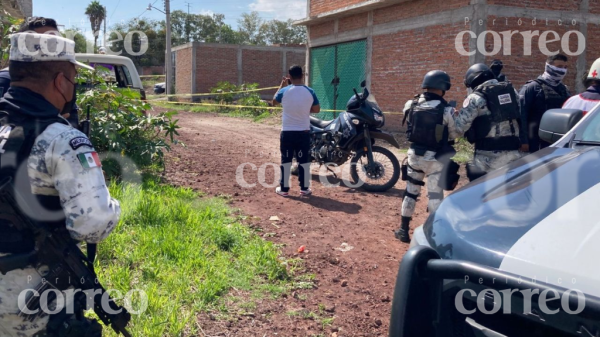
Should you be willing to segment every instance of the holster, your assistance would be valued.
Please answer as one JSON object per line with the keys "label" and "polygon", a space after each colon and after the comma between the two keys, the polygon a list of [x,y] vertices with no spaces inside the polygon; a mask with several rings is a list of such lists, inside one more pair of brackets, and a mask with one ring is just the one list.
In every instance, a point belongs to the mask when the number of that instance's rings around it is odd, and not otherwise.
{"label": "holster", "polygon": [[470,182],[471,182],[477,179],[486,175],[486,172],[482,170],[470,162],[466,165],[467,176]]}
{"label": "holster", "polygon": [[401,170],[401,180],[403,181],[407,181],[408,179],[408,157],[407,157],[402,161]]}
{"label": "holster", "polygon": [[448,160],[445,164],[442,170],[440,178],[438,184],[438,186],[444,190],[449,191],[453,191],[456,187],[460,178],[458,171],[461,166],[452,160]]}

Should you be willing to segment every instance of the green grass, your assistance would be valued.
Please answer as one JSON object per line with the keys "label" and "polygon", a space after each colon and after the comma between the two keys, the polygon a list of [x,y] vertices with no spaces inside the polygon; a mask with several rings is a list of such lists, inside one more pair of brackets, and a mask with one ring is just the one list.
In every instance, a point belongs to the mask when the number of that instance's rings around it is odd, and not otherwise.
{"label": "green grass", "polygon": [[[161,185],[149,179],[141,187],[112,183],[110,187],[111,194],[121,202],[122,210],[121,223],[104,243],[99,246],[100,279],[107,289],[116,289],[125,294],[132,289],[139,289],[146,292],[148,299],[148,310],[140,315],[134,315],[129,327],[134,336],[183,336],[198,335],[194,317],[201,311],[212,310],[227,310],[222,302],[231,289],[252,293],[254,298],[269,295],[278,296],[289,287],[290,274],[286,268],[287,263],[279,258],[279,251],[273,244],[262,239],[244,225],[226,205],[226,200],[218,198],[203,199],[190,189]],[[139,301],[134,301],[134,309],[139,307]],[[252,308],[252,301],[244,305]],[[116,336],[111,330],[107,336]]]}

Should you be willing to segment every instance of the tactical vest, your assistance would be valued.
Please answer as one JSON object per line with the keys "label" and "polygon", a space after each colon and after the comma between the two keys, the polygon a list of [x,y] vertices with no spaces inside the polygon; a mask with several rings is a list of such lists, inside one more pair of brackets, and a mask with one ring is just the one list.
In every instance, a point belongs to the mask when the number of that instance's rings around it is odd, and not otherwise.
{"label": "tactical vest", "polygon": [[432,151],[437,152],[442,146],[448,142],[448,126],[444,125],[443,118],[445,110],[449,105],[442,101],[437,107],[427,107],[415,102],[409,111],[407,116],[408,124],[407,136],[412,148],[418,150],[424,154],[425,151]]}
{"label": "tactical vest", "polygon": [[539,79],[534,80],[542,87],[544,95],[545,103],[544,110],[540,112],[543,114],[546,110],[562,108],[563,105],[570,96],[565,86],[561,84],[554,88],[543,81]]}
{"label": "tactical vest", "polygon": [[[520,140],[516,133],[516,129],[519,125],[514,125],[514,121],[519,119],[520,115],[519,111],[519,107],[515,90],[510,82],[500,82],[496,84],[490,84],[482,85],[473,92],[486,100],[490,115],[480,116],[475,119],[468,133],[468,140],[475,144],[475,150],[492,151],[511,151],[520,149]],[[493,128],[499,129],[499,124],[509,121],[512,135],[500,137],[498,133],[495,137],[487,137]]]}
{"label": "tactical vest", "polygon": [[[20,195],[38,216],[51,212],[55,217],[46,223],[51,226],[65,226],[66,219],[58,196],[33,195],[31,191],[31,185],[26,167],[28,159],[36,139],[49,126],[54,123],[68,124],[65,120],[57,116],[48,118],[35,118],[16,113],[0,111],[0,177],[12,177],[15,186],[19,191]],[[34,248],[33,234],[18,232],[13,226],[12,222],[14,218],[11,216],[12,210],[6,205],[0,204],[0,253],[11,253],[16,254],[29,252]],[[57,215],[63,217],[57,220]],[[21,168],[18,175],[17,168]]]}

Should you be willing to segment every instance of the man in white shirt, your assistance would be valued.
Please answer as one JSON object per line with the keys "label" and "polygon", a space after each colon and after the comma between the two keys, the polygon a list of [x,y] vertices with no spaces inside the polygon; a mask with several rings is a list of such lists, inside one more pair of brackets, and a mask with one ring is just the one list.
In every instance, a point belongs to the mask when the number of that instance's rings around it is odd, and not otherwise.
{"label": "man in white shirt", "polygon": [[287,198],[289,194],[289,183],[291,171],[292,160],[295,152],[299,167],[299,178],[301,190],[300,194],[307,196],[311,194],[309,173],[310,174],[310,114],[320,112],[320,108],[319,101],[312,89],[304,85],[304,72],[300,66],[294,65],[289,70],[289,78],[284,78],[277,93],[274,98],[273,103],[275,105],[281,104],[283,108],[282,129],[280,137],[281,165],[281,178],[280,187],[276,188],[276,193]]}

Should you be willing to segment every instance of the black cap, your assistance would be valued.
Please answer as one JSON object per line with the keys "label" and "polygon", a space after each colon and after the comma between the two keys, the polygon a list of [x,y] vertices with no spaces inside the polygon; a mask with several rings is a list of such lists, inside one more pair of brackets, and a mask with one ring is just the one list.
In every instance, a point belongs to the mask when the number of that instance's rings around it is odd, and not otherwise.
{"label": "black cap", "polygon": [[473,89],[485,82],[492,79],[495,79],[496,77],[489,67],[481,62],[470,67],[466,73],[465,80],[464,84],[469,88]]}
{"label": "black cap", "polygon": [[434,70],[427,73],[424,77],[422,85],[422,89],[436,89],[444,91],[448,91],[451,87],[451,81],[450,77],[446,72],[439,70]]}

